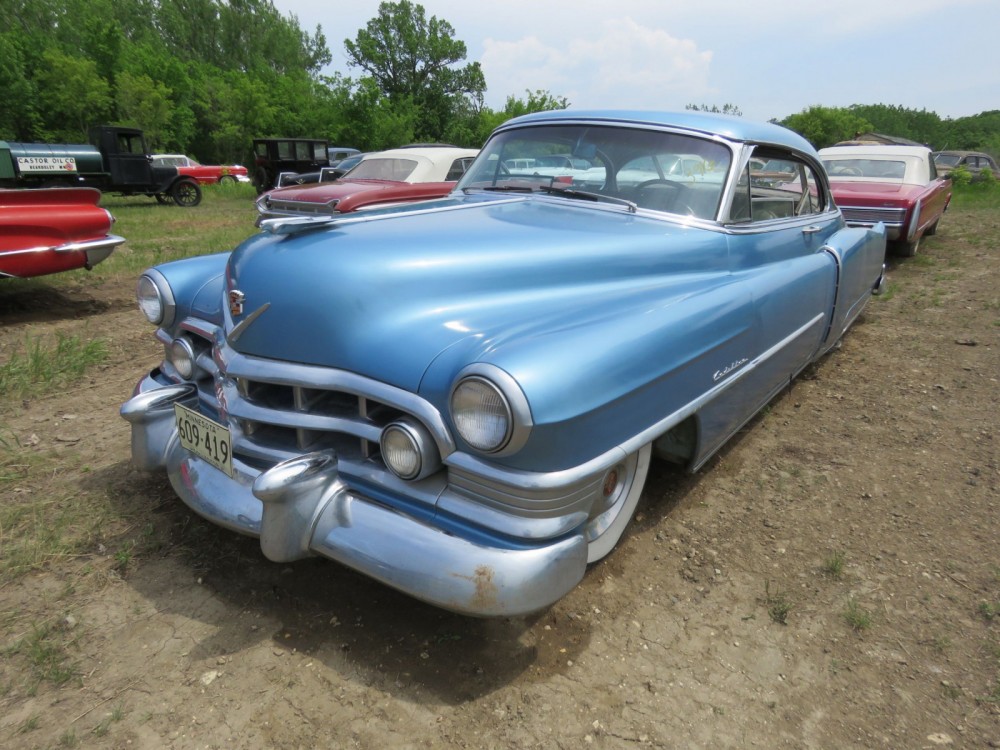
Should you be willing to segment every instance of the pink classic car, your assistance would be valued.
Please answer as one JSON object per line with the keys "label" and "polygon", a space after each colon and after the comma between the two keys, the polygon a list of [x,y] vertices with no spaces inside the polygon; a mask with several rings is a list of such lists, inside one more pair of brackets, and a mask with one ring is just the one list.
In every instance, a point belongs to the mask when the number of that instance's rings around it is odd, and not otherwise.
{"label": "pink classic car", "polygon": [[0,190],[0,277],[31,277],[81,268],[89,269],[109,256],[115,247],[124,242],[124,238],[107,233],[115,220],[108,211],[99,207],[101,192],[92,188],[54,188],[33,190]]}
{"label": "pink classic car", "polygon": [[901,256],[914,256],[923,237],[933,235],[952,198],[951,181],[938,176],[930,149],[924,147],[893,145],[847,145],[820,149],[819,154],[828,173],[833,196],[847,223],[852,226],[871,227],[880,221],[886,225],[890,251]]}
{"label": "pink classic car", "polygon": [[392,206],[445,197],[452,191],[457,181],[478,154],[478,150],[449,147],[408,147],[368,154],[349,172],[336,181],[294,185],[274,189],[257,198],[258,222],[272,218],[337,214]]}

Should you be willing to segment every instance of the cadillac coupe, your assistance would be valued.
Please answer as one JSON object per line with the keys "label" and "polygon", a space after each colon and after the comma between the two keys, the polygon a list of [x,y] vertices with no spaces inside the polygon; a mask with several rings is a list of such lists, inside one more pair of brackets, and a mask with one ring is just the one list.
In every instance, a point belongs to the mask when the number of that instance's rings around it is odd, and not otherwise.
{"label": "cadillac coupe", "polygon": [[[142,469],[165,471],[175,491],[194,512],[233,531],[257,537],[266,557],[282,563],[322,555],[436,606],[477,616],[521,615],[548,607],[579,584],[588,567],[616,548],[637,508],[652,460],[666,460],[695,470],[806,367],[834,347],[884,281],[885,226],[848,228],[833,199],[818,153],[803,139],[782,127],[703,113],[567,110],[522,116],[498,127],[450,195],[436,201],[354,214],[272,219],[234,251],[163,264],[140,275],[138,302],[164,352],[162,363],[142,378],[120,412],[131,425],[133,462]],[[754,179],[751,166],[776,160],[790,168],[780,184]],[[675,170],[678,160],[699,164],[696,170]]]}

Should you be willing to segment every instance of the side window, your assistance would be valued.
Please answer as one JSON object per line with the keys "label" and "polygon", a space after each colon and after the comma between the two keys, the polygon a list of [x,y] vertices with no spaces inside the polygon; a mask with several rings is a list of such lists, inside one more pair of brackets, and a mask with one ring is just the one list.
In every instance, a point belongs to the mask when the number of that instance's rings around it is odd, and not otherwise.
{"label": "side window", "polygon": [[445,178],[445,181],[457,181],[465,172],[470,162],[467,158],[459,158],[453,162]]}
{"label": "side window", "polygon": [[821,187],[822,183],[811,165],[793,154],[758,148],[737,182],[730,211],[730,222],[753,223],[811,215],[824,211],[826,207],[826,198]]}

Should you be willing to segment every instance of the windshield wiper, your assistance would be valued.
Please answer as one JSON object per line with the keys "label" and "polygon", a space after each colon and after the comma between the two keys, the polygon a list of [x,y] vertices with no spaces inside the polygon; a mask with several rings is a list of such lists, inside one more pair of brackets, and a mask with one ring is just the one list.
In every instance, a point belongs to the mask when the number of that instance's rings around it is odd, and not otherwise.
{"label": "windshield wiper", "polygon": [[637,204],[629,200],[613,196],[604,195],[604,194],[578,190],[573,188],[559,187],[555,185],[543,185],[536,188],[541,191],[552,194],[564,195],[568,197],[580,198],[597,202],[607,202],[624,205],[634,214],[637,210]]}
{"label": "windshield wiper", "polygon": [[489,185],[485,186],[472,186],[462,189],[466,193],[471,190],[479,190],[499,192],[510,192],[529,193],[534,192],[535,186],[517,185]]}

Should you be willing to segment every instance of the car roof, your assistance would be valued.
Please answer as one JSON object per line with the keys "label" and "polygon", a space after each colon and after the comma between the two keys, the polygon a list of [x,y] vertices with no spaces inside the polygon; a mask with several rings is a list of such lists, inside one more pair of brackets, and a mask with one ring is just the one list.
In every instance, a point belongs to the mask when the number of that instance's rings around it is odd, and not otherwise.
{"label": "car roof", "polygon": [[679,128],[709,135],[720,135],[733,140],[778,145],[815,155],[815,149],[806,139],[793,131],[777,124],[757,122],[734,116],[693,111],[678,112],[633,110],[580,110],[566,109],[524,115],[508,121],[500,126],[498,130],[517,125],[580,120],[596,120],[616,124],[654,125]]}
{"label": "car roof", "polygon": [[479,153],[479,149],[468,149],[453,147],[404,147],[365,154],[362,162],[374,158],[403,158],[424,157],[434,160],[444,160],[465,157],[474,157]]}
{"label": "car roof", "polygon": [[985,152],[962,150],[944,150],[942,151],[933,152],[935,156],[940,155],[965,156],[971,155],[980,156],[991,156]]}
{"label": "car roof", "polygon": [[818,152],[821,158],[840,156],[849,157],[862,157],[872,159],[890,159],[908,156],[927,158],[930,154],[930,149],[926,147],[881,144],[883,145],[863,145],[835,146],[822,149]]}

